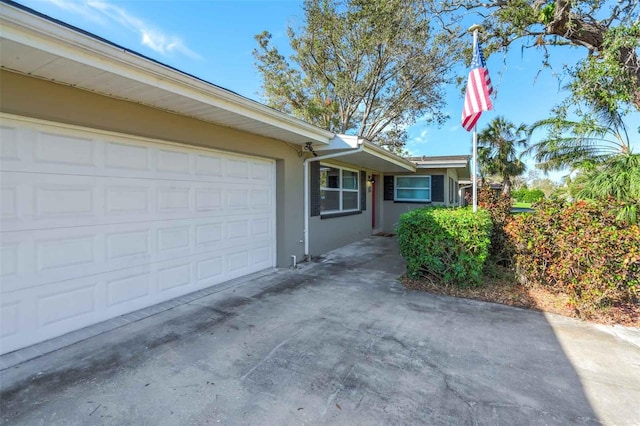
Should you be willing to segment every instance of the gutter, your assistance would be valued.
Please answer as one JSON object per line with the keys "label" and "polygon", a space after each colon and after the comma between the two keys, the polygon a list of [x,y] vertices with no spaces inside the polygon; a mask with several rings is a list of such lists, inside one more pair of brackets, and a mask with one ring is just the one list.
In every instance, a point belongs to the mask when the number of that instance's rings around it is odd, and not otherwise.
{"label": "gutter", "polygon": [[310,211],[309,176],[309,163],[342,156],[363,152],[365,144],[363,140],[357,148],[351,150],[314,157],[307,158],[303,162],[304,200],[304,256],[306,261],[310,258],[309,251],[309,215]]}

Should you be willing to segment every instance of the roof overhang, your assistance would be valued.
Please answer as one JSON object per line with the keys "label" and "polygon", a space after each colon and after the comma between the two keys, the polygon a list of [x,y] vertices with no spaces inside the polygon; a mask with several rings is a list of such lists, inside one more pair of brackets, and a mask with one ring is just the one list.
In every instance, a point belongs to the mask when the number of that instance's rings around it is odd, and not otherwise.
{"label": "roof overhang", "polygon": [[[415,172],[416,168],[415,164],[380,147],[372,143],[355,136],[347,135],[336,135],[329,144],[316,150],[321,155],[328,155],[342,152],[347,155],[334,157],[335,160],[348,164],[377,171],[383,173],[390,173]],[[360,147],[362,148],[357,152],[352,152]]]}
{"label": "roof overhang", "polygon": [[125,100],[223,126],[296,144],[312,143],[321,145],[328,144],[335,134],[320,128],[160,63],[81,30],[53,19],[20,5],[4,0],[0,4],[0,64],[3,69]]}
{"label": "roof overhang", "polygon": [[418,170],[431,169],[456,169],[460,179],[470,179],[470,164],[468,156],[458,156],[456,157],[425,157],[422,160],[414,161]]}

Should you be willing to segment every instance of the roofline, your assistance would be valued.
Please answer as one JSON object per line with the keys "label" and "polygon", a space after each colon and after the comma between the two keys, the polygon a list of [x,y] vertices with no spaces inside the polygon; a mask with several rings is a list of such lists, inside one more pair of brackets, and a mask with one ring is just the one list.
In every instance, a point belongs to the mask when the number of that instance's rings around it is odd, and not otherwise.
{"label": "roofline", "polygon": [[408,157],[407,159],[416,165],[418,169],[448,168],[459,168],[466,169],[470,167],[470,162],[471,156],[467,155],[432,156],[426,156],[418,156]]}
{"label": "roofline", "polygon": [[297,133],[319,143],[326,144],[334,137],[334,133],[293,117],[267,106],[150,58],[81,29],[43,14],[11,0],[0,0],[0,21],[3,27],[1,36],[29,46],[40,48],[52,54],[58,54],[86,65],[113,72],[136,81],[152,85],[167,91],[203,101],[218,107],[223,107],[237,114]]}
{"label": "roofline", "polygon": [[368,153],[384,159],[389,162],[400,167],[404,168],[409,171],[415,172],[416,166],[414,163],[387,150],[368,141],[364,140],[363,139],[364,151]]}
{"label": "roofline", "polygon": [[469,160],[471,157],[471,155],[456,155],[434,156],[429,156],[424,155],[420,156],[414,156],[406,157],[410,160],[415,162],[426,161],[426,162],[431,161],[438,161],[443,160],[448,161],[465,160]]}
{"label": "roofline", "polygon": [[462,163],[458,163],[452,162],[446,163],[442,162],[444,163],[438,163],[420,164],[416,164],[416,168],[420,169],[439,168],[467,168],[469,164]]}

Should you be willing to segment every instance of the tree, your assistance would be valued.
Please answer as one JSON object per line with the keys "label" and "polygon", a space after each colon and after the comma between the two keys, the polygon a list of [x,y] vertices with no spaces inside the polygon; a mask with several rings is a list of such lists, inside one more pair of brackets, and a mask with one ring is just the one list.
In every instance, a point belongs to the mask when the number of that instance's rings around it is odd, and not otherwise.
{"label": "tree", "polygon": [[572,184],[572,192],[577,199],[590,199],[594,200],[612,198],[622,203],[617,213],[617,219],[626,221],[630,223],[637,223],[640,213],[640,154],[629,154],[616,156],[608,160],[603,164],[583,170],[576,178]]}
{"label": "tree", "polygon": [[469,21],[470,14],[483,25],[487,41],[486,52],[508,49],[516,40],[523,40],[525,47],[538,47],[545,52],[543,67],[549,64],[550,46],[577,46],[585,49],[585,58],[569,70],[569,76],[574,79],[570,85],[574,98],[612,110],[620,110],[632,105],[640,111],[640,6],[637,0],[600,1],[584,0],[422,0],[444,28],[454,34],[463,34],[466,29],[460,23]]}
{"label": "tree", "polygon": [[531,125],[528,131],[530,138],[536,130],[547,129],[547,136],[527,149],[527,153],[532,153],[537,163],[537,167],[545,171],[556,170],[567,168],[574,170],[604,163],[620,155],[630,155],[632,151],[630,139],[621,114],[616,111],[610,111],[605,108],[593,108],[587,113],[578,110],[578,119],[572,120],[566,118],[567,114],[565,109],[556,109],[552,118],[541,120]]}
{"label": "tree", "polygon": [[512,178],[523,174],[526,169],[525,164],[519,159],[518,148],[526,148],[527,144],[526,131],[527,127],[524,124],[516,125],[508,121],[503,117],[499,116],[492,120],[486,128],[478,134],[478,158],[481,169],[483,169],[485,174],[493,174],[498,175],[502,179],[503,191],[505,195],[509,196],[511,192]]}
{"label": "tree", "polygon": [[618,213],[618,219],[637,223],[640,200],[640,154],[633,153],[628,135],[620,114],[610,112],[605,107],[581,118],[578,122],[560,117],[540,121],[534,124],[529,131],[530,135],[537,130],[546,128],[548,132],[546,138],[532,145],[529,149],[543,170],[556,170],[567,167],[578,172],[577,177],[570,182],[570,191],[576,199],[604,199],[610,197],[623,204]]}
{"label": "tree", "polygon": [[271,34],[264,32],[255,36],[259,47],[253,51],[257,67],[263,78],[263,95],[268,105],[334,132],[355,134],[396,151],[402,148],[406,139],[406,128],[422,117],[431,117],[428,121],[442,122],[445,117],[443,113],[443,85],[450,81],[449,70],[456,60],[460,41],[445,33],[434,34],[423,4],[407,0],[304,0],[304,25],[298,30],[288,27],[288,35],[293,53],[288,59],[271,44]]}

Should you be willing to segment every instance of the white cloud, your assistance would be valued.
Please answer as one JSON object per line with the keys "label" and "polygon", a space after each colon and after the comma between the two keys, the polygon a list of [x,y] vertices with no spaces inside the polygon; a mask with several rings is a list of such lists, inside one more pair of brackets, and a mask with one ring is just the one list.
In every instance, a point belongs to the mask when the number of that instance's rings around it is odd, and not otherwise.
{"label": "white cloud", "polygon": [[93,22],[99,23],[102,25],[106,25],[107,23],[103,16],[97,13],[84,2],[69,0],[45,0],[50,3],[66,11],[80,15],[86,19]]}
{"label": "white cloud", "polygon": [[428,131],[427,129],[423,129],[418,135],[411,138],[410,138],[409,142],[412,146],[423,145],[427,144],[428,142]]}
{"label": "white cloud", "polygon": [[139,35],[141,44],[165,56],[177,53],[195,59],[202,59],[197,53],[187,47],[185,43],[177,36],[167,34],[160,30],[150,25],[143,20],[137,17],[132,15],[124,9],[102,0],[85,0],[81,1],[65,0],[46,0],[51,3],[65,10],[81,15],[86,19],[99,22],[105,25],[115,24]]}

